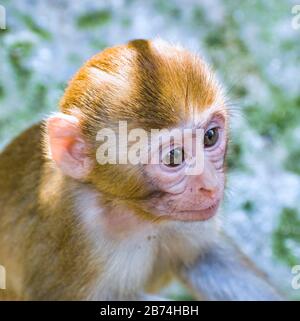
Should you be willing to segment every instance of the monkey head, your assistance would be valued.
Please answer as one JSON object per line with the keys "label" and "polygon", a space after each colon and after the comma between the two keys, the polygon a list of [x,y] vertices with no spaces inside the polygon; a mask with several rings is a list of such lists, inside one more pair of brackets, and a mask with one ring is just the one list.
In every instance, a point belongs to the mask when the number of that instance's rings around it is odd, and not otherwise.
{"label": "monkey head", "polygon": [[[122,202],[146,219],[192,221],[207,220],[215,214],[223,195],[225,177],[224,172],[224,161],[227,147],[228,115],[222,90],[210,69],[201,58],[178,46],[171,45],[161,40],[136,40],[123,45],[107,49],[91,58],[77,73],[71,81],[61,101],[61,112],[50,117],[46,123],[47,146],[51,160],[62,174],[85,184],[92,185],[107,202]],[[99,148],[99,131],[109,129],[108,133],[120,134],[119,121],[126,124],[128,132],[141,128],[148,138],[138,142],[141,150],[149,152],[146,157],[147,161],[133,163],[118,161],[123,150],[119,140],[106,141],[109,153],[117,150],[117,157],[112,158],[118,162],[102,162],[106,154],[96,153]],[[159,143],[154,146],[148,137],[155,137],[153,130],[177,131],[167,143],[163,142],[165,134],[160,135]],[[199,157],[200,170],[190,175],[191,164],[196,162]],[[185,130],[189,133],[188,137],[184,135],[178,138]],[[108,146],[113,143],[117,148]],[[129,140],[129,147],[133,145]]]}

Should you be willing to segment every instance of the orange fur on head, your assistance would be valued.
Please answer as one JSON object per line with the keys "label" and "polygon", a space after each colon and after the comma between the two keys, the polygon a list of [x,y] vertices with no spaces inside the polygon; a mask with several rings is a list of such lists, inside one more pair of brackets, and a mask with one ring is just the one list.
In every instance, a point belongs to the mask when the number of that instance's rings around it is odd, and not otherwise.
{"label": "orange fur on head", "polygon": [[189,118],[193,112],[202,111],[214,104],[223,104],[223,100],[221,88],[216,81],[208,66],[196,55],[180,47],[174,46],[161,40],[148,41],[144,40],[134,40],[125,45],[109,48],[91,58],[79,71],[71,81],[60,104],[61,111],[65,113],[73,113],[79,110],[82,115],[82,120],[85,125],[84,127],[88,134],[93,134],[93,140],[95,136],[93,131],[119,120],[125,120],[136,121],[136,127],[148,129],[153,128],[166,128],[178,126]]}

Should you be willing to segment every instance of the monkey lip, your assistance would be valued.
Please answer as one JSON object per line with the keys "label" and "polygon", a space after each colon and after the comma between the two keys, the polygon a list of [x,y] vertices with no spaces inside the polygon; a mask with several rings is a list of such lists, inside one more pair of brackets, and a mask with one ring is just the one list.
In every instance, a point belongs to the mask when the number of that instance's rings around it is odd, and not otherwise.
{"label": "monkey lip", "polygon": [[205,209],[197,210],[185,210],[174,213],[173,213],[171,218],[176,220],[185,221],[204,221],[209,219],[215,215],[217,211],[220,202],[216,202],[216,203],[209,207]]}

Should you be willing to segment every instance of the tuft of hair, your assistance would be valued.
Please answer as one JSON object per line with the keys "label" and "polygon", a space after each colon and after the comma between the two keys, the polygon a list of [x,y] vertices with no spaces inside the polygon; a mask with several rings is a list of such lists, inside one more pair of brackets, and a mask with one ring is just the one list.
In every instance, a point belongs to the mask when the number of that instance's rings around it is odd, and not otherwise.
{"label": "tuft of hair", "polygon": [[209,66],[196,54],[192,53],[178,45],[173,45],[160,39],[153,40],[133,40],[124,45],[109,48],[97,54],[87,61],[70,82],[60,103],[61,112],[76,115],[80,120],[84,133],[94,141],[95,134],[98,130],[121,120],[125,120],[134,127],[143,128],[147,130],[154,128],[158,129],[175,127],[186,121],[193,113],[202,111],[215,104],[223,104],[223,93],[219,84]]}

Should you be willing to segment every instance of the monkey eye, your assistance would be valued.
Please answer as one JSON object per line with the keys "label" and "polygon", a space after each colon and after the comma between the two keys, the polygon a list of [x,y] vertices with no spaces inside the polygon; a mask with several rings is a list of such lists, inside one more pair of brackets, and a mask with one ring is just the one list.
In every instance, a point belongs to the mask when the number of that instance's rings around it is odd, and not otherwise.
{"label": "monkey eye", "polygon": [[208,148],[214,146],[217,142],[219,138],[219,128],[217,127],[213,128],[212,128],[208,130],[207,130],[204,136],[204,147]]}
{"label": "monkey eye", "polygon": [[169,151],[164,157],[162,161],[164,165],[165,165],[169,167],[176,167],[180,165],[184,162],[184,150],[180,146]]}

